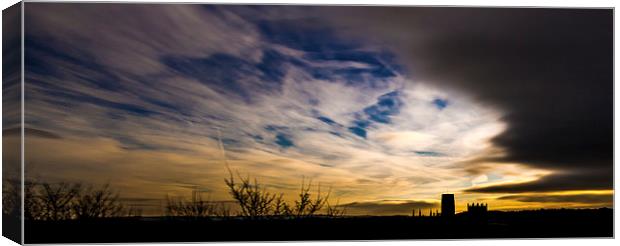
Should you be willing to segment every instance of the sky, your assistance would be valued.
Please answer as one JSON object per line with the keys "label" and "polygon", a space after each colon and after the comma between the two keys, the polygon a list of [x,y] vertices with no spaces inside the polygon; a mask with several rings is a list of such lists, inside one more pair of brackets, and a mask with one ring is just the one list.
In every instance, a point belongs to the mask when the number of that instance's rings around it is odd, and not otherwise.
{"label": "sky", "polygon": [[348,214],[411,214],[412,209],[438,208],[441,193],[456,193],[457,212],[465,210],[468,202],[487,202],[490,208],[507,210],[544,208],[613,206],[613,130],[612,9],[532,9],[290,6],[102,4],[25,4],[25,87],[26,177],[34,180],[109,183],[119,191],[124,201],[154,214],[160,213],[165,196],[188,196],[197,189],[214,201],[231,201],[223,179],[228,176],[226,165],[241,175],[254,177],[269,191],[282,194],[291,202],[304,180],[331,192],[331,201],[346,205]]}

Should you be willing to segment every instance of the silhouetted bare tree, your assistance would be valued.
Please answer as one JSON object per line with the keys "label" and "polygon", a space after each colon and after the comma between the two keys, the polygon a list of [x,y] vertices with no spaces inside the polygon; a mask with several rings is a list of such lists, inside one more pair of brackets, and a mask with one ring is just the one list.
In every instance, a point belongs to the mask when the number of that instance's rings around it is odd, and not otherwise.
{"label": "silhouetted bare tree", "polygon": [[2,211],[5,216],[8,215],[19,217],[20,215],[21,186],[19,180],[6,179],[3,180],[2,193]]}
{"label": "silhouetted bare tree", "polygon": [[338,200],[334,206],[333,206],[327,201],[325,205],[326,205],[326,215],[329,217],[341,217],[345,215],[346,213],[346,207],[344,206],[339,205],[339,201]]}
{"label": "silhouetted bare tree", "polygon": [[233,175],[229,169],[230,177],[224,180],[229,188],[230,193],[240,206],[241,212],[240,210],[241,215],[251,218],[256,218],[269,215],[273,208],[271,203],[276,199],[276,195],[268,192],[258,184],[256,178],[252,184],[249,177],[244,178],[239,175],[240,183],[236,183]]}
{"label": "silhouetted bare tree", "polygon": [[97,190],[91,186],[79,190],[72,204],[72,216],[76,219],[83,219],[104,218],[121,216],[125,210],[124,206],[118,201],[119,197],[119,194],[111,190],[108,183]]}
{"label": "silhouetted bare tree", "polygon": [[318,185],[317,194],[314,199],[311,197],[310,190],[312,186],[310,179],[306,187],[305,180],[302,180],[300,192],[298,196],[298,200],[295,201],[295,205],[293,209],[294,213],[296,217],[306,217],[311,216],[323,208],[329,197],[330,193],[329,191],[326,195],[322,195],[320,184]]}
{"label": "silhouetted bare tree", "polygon": [[276,216],[282,216],[287,217],[291,215],[292,213],[291,209],[287,203],[283,200],[283,194],[279,194],[274,201],[274,206],[273,215]]}
{"label": "silhouetted bare tree", "polygon": [[45,183],[40,184],[41,188],[38,195],[33,198],[37,199],[40,205],[39,207],[41,210],[37,219],[50,220],[63,220],[72,218],[72,203],[76,198],[80,192],[81,186],[80,184],[73,184],[62,182],[57,184]]}
{"label": "silhouetted bare tree", "polygon": [[167,196],[166,199],[165,215],[171,217],[184,217],[197,218],[214,216],[217,217],[231,217],[231,212],[230,207],[225,204],[225,202],[218,202],[207,199],[206,200],[202,198],[201,191],[194,189],[192,192],[192,198],[190,202],[181,197],[173,197]]}
{"label": "silhouetted bare tree", "polygon": [[167,195],[166,215],[176,217],[201,217],[212,216],[216,214],[216,208],[217,206],[213,203],[203,199],[199,191],[194,189],[192,192],[192,197],[191,201],[187,201],[182,198],[174,198]]}
{"label": "silhouetted bare tree", "polygon": [[24,215],[25,219],[29,220],[40,219],[45,219],[40,215],[43,211],[42,207],[43,203],[39,200],[37,188],[37,183],[29,180],[24,182]]}
{"label": "silhouetted bare tree", "polygon": [[128,206],[126,209],[126,216],[129,217],[142,217],[142,214],[143,210],[134,206]]}
{"label": "silhouetted bare tree", "polygon": [[224,202],[220,202],[222,203],[216,203],[217,207],[216,211],[215,212],[215,216],[222,217],[226,218],[231,216],[232,213],[230,207]]}
{"label": "silhouetted bare tree", "polygon": [[252,183],[249,177],[241,177],[238,173],[237,176],[241,181],[237,183],[231,171],[229,169],[229,178],[225,179],[227,185],[230,193],[238,204],[241,210],[240,215],[254,218],[270,216],[289,217],[302,218],[316,215],[327,205],[327,216],[342,216],[346,212],[338,205],[332,207],[327,204],[330,194],[330,190],[325,194],[321,192],[321,185],[317,186],[316,196],[312,197],[311,190],[313,186],[311,180],[306,184],[305,180],[302,180],[300,192],[297,199],[291,207],[283,198],[283,194],[277,195],[269,193],[258,182],[256,178]]}
{"label": "silhouetted bare tree", "polygon": [[119,200],[119,194],[111,189],[108,184],[98,188],[91,186],[85,186],[80,183],[68,183],[66,182],[54,183],[30,181],[26,181],[24,188],[24,217],[28,220],[51,220],[55,221],[59,220],[78,219],[82,220],[87,219],[102,218],[122,216],[140,216],[142,212],[132,207],[126,208]]}

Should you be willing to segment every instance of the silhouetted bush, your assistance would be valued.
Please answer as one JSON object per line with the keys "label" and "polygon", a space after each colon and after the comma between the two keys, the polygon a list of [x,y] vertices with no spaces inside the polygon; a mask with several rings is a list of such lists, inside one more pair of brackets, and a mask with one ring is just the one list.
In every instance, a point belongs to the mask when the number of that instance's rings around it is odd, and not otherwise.
{"label": "silhouetted bush", "polygon": [[2,211],[4,215],[19,217],[20,215],[20,206],[19,206],[21,199],[21,190],[19,180],[11,180],[7,179],[3,180],[2,195]]}
{"label": "silhouetted bush", "polygon": [[300,191],[297,198],[292,206],[285,202],[283,198],[283,194],[277,195],[267,192],[265,188],[260,185],[255,178],[252,183],[249,177],[243,177],[237,174],[240,183],[236,181],[231,171],[229,169],[229,177],[225,181],[233,198],[238,204],[240,208],[240,215],[252,218],[256,218],[270,216],[287,217],[302,218],[317,215],[327,204],[326,216],[344,216],[345,210],[336,204],[336,206],[330,206],[328,200],[331,192],[329,190],[326,195],[321,192],[321,186],[317,185],[317,193],[313,198],[311,193],[312,183],[310,180],[306,185],[305,180],[302,180]]}
{"label": "silhouetted bush", "polygon": [[316,198],[312,199],[310,192],[311,186],[312,188],[311,180],[308,182],[307,187],[304,180],[302,180],[300,192],[298,196],[298,200],[295,201],[295,205],[293,210],[295,217],[306,217],[311,216],[323,208],[329,197],[330,193],[329,191],[326,195],[322,195],[320,185],[318,185]]}
{"label": "silhouetted bush", "polygon": [[291,215],[292,213],[291,209],[287,203],[283,200],[283,194],[279,194],[274,201],[274,203],[273,208],[274,206],[273,215],[276,216],[282,216],[287,217]]}
{"label": "silhouetted bush", "polygon": [[326,215],[329,217],[341,217],[345,215],[346,213],[346,207],[344,206],[339,205],[339,201],[338,200],[334,206],[332,206],[327,200],[326,205]]}
{"label": "silhouetted bush", "polygon": [[165,216],[172,217],[200,218],[207,217],[231,217],[231,212],[230,207],[223,202],[218,202],[203,198],[200,191],[196,189],[192,191],[192,198],[189,202],[182,197],[174,197],[166,196]]}
{"label": "silhouetted bush", "polygon": [[118,200],[118,194],[110,190],[109,185],[105,184],[102,188],[95,189],[91,186],[83,189],[78,192],[78,194],[72,204],[72,210],[73,216],[77,219],[85,219],[102,218],[123,216],[124,207]]}
{"label": "silhouetted bush", "polygon": [[217,211],[222,208],[216,203],[203,199],[199,190],[192,190],[192,201],[187,201],[183,198],[173,198],[169,196],[166,197],[167,204],[166,207],[166,216],[177,217],[196,217],[219,216],[226,216],[228,212],[221,212]]}
{"label": "silhouetted bush", "polygon": [[[109,185],[104,185],[100,187],[88,186],[78,183],[61,182],[55,183],[28,181],[24,183],[24,217],[28,220],[44,220],[48,221],[71,220],[85,220],[116,217],[137,217],[141,216],[142,211],[126,205],[119,201],[119,194],[111,189]],[[345,209],[337,203],[334,207],[329,204],[330,190],[326,193],[321,192],[321,185],[317,186],[316,195],[311,192],[313,186],[311,181],[302,180],[301,186],[297,199],[290,203],[285,202],[282,194],[277,195],[269,192],[255,178],[252,182],[249,177],[242,177],[237,174],[237,180],[229,170],[230,176],[224,180],[239,208],[237,215],[253,219],[270,217],[291,218],[302,218],[320,215],[331,217],[339,217],[345,215]],[[192,198],[188,201],[181,197],[174,198],[166,196],[165,216],[174,217],[199,218],[208,217],[230,217],[232,213],[230,207],[225,202],[217,202],[203,199],[200,191],[194,190],[192,194]],[[18,185],[4,185],[3,196],[3,213],[19,215],[19,206],[21,191]],[[324,214],[318,214],[323,210]]]}
{"label": "silhouetted bush", "polygon": [[37,190],[38,194],[30,199],[36,199],[34,202],[39,210],[37,215],[34,217],[35,219],[50,220],[54,221],[59,220],[72,219],[73,205],[77,199],[81,188],[81,184],[73,184],[61,182],[56,184],[44,183],[40,184],[40,189]]}
{"label": "silhouetted bush", "polygon": [[26,220],[43,219],[39,215],[42,210],[42,204],[37,197],[36,190],[35,192],[36,183],[31,181],[26,181],[24,184],[24,216]]}
{"label": "silhouetted bush", "polygon": [[276,195],[268,192],[258,184],[256,178],[252,184],[249,177],[244,178],[239,175],[240,183],[236,182],[232,173],[231,172],[229,178],[224,180],[229,188],[230,193],[237,202],[241,209],[240,214],[250,218],[255,218],[270,215],[273,209],[273,202],[276,198]]}
{"label": "silhouetted bush", "polygon": [[109,184],[98,188],[91,186],[85,186],[80,183],[68,183],[66,182],[54,183],[27,181],[24,187],[25,194],[24,201],[24,217],[28,220],[46,220],[53,221],[73,219],[83,220],[88,219],[128,216],[134,217],[141,215],[141,211],[130,207],[126,207],[120,202],[118,193],[110,189]]}

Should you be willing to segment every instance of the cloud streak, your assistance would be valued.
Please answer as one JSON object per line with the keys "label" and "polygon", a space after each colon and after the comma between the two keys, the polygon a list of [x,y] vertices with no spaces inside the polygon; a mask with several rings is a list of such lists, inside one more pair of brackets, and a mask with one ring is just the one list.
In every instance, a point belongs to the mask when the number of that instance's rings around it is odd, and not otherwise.
{"label": "cloud streak", "polygon": [[434,202],[418,201],[391,201],[387,201],[369,202],[355,202],[347,204],[341,205],[347,210],[348,214],[361,215],[401,215],[406,214],[410,215],[415,212],[415,214],[417,217],[419,209],[423,211],[423,215],[429,215],[429,209],[436,210],[439,206],[439,204]]}

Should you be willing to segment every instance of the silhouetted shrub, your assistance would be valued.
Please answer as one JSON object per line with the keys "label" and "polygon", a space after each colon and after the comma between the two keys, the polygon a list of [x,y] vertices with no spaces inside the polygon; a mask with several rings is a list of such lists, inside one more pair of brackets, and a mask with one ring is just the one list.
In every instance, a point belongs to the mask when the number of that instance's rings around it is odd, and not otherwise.
{"label": "silhouetted shrub", "polygon": [[38,204],[38,215],[34,218],[45,220],[63,220],[72,218],[72,210],[73,204],[77,198],[81,188],[81,184],[73,184],[61,182],[56,184],[44,183],[40,184],[40,189],[38,189],[38,194],[31,199],[37,199],[34,202]]}
{"label": "silhouetted shrub", "polygon": [[134,217],[132,218],[142,217],[143,210],[134,206],[129,206],[125,209],[126,213],[125,216],[128,217]]}
{"label": "silhouetted shrub", "polygon": [[326,205],[326,215],[329,217],[341,217],[345,215],[346,213],[346,207],[344,206],[340,206],[338,200],[334,206],[332,206],[327,200]]}
{"label": "silhouetted shrub", "polygon": [[230,207],[223,202],[212,201],[209,199],[203,199],[201,192],[195,188],[192,192],[192,197],[191,201],[187,201],[182,197],[174,197],[166,196],[165,216],[172,217],[200,218],[205,217],[231,217],[231,212]]}
{"label": "silhouetted shrub", "polygon": [[323,208],[329,197],[330,193],[329,191],[326,195],[322,195],[320,185],[318,185],[317,194],[314,199],[311,197],[310,190],[312,186],[310,179],[306,187],[306,185],[303,179],[302,182],[300,192],[298,196],[298,200],[295,201],[295,205],[293,209],[294,215],[297,217],[306,217],[311,216]]}
{"label": "silhouetted shrub", "polygon": [[119,195],[111,190],[107,184],[98,189],[95,189],[91,186],[79,190],[72,204],[72,214],[77,219],[85,219],[102,218],[123,216],[124,207],[118,200]]}
{"label": "silhouetted shrub", "polygon": [[20,215],[20,211],[21,189],[21,185],[18,180],[11,180],[7,179],[3,180],[2,195],[2,211],[4,215],[19,217]]}
{"label": "silhouetted shrub", "polygon": [[216,210],[217,206],[213,203],[205,200],[204,201],[199,191],[193,189],[192,193],[192,197],[191,201],[187,201],[183,198],[175,198],[168,196],[166,198],[167,202],[166,209],[166,216],[179,217],[201,217],[212,216],[216,215]]}
{"label": "silhouetted shrub", "polygon": [[24,217],[28,220],[49,220],[53,221],[73,219],[78,219],[82,220],[87,219],[104,218],[126,216],[140,216],[142,211],[132,208],[127,208],[120,202],[118,193],[110,189],[109,184],[98,188],[91,186],[85,186],[80,183],[68,183],[66,182],[54,183],[27,181],[24,187]]}
{"label": "silhouetted shrub", "polygon": [[231,171],[229,169],[229,177],[225,181],[233,198],[238,204],[240,208],[240,215],[252,218],[256,218],[270,216],[287,217],[302,218],[316,215],[327,205],[326,216],[343,216],[346,211],[339,206],[329,206],[328,200],[331,192],[329,190],[326,195],[321,192],[321,186],[317,185],[317,192],[315,197],[311,195],[312,183],[310,180],[306,185],[305,180],[302,180],[300,191],[297,198],[292,206],[285,202],[283,198],[283,194],[277,195],[267,192],[265,188],[260,185],[255,178],[252,183],[249,177],[241,177],[238,173],[237,176],[241,182],[237,183]]}
{"label": "silhouetted shrub", "polygon": [[271,203],[276,199],[276,195],[268,192],[258,184],[256,178],[252,184],[249,177],[244,178],[239,175],[240,183],[236,182],[231,172],[229,178],[224,180],[229,188],[230,193],[237,202],[240,207],[240,211],[241,215],[251,218],[255,218],[270,215],[273,208]]}
{"label": "silhouetted shrub", "polygon": [[286,217],[291,216],[292,212],[290,207],[289,206],[283,199],[283,194],[279,194],[274,201],[274,203],[273,208],[274,206],[273,215],[276,216],[281,216]]}
{"label": "silhouetted shrub", "polygon": [[24,218],[28,220],[39,219],[43,219],[42,216],[39,216],[42,210],[42,204],[39,200],[36,193],[36,183],[32,181],[26,181],[24,184]]}

